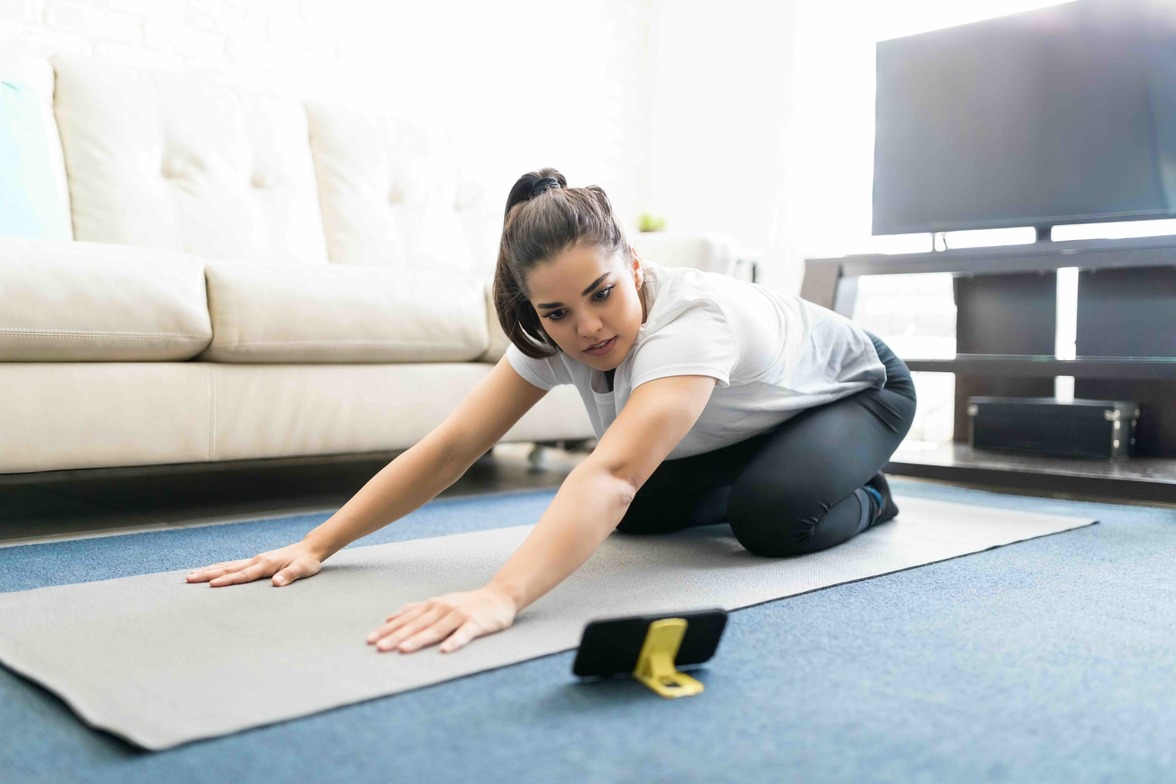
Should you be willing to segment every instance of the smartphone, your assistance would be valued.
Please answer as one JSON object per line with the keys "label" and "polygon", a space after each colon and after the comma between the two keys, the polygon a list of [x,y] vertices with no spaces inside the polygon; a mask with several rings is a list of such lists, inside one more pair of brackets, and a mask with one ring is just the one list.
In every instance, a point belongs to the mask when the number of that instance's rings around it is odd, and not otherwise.
{"label": "smartphone", "polygon": [[637,668],[637,661],[651,623],[668,618],[681,618],[687,621],[687,627],[675,661],[677,667],[705,662],[714,655],[727,620],[727,613],[720,608],[687,612],[593,620],[586,625],[572,670],[574,674],[581,677],[630,674]]}

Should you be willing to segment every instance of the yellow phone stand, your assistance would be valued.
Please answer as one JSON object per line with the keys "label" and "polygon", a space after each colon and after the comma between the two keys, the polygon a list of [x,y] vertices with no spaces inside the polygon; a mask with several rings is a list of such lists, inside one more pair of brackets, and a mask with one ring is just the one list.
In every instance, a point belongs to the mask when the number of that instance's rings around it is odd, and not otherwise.
{"label": "yellow phone stand", "polygon": [[696,695],[704,690],[704,685],[695,679],[676,670],[675,661],[688,624],[683,618],[670,618],[654,621],[649,626],[633,676],[662,697],[673,698]]}

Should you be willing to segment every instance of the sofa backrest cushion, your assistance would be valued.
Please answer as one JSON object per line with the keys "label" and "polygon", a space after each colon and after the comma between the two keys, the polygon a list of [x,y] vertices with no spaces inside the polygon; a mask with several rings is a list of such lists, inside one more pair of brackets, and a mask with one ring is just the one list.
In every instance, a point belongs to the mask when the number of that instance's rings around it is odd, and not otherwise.
{"label": "sofa backrest cushion", "polygon": [[502,218],[496,219],[480,188],[461,163],[449,135],[399,118],[367,114],[343,107],[309,101],[306,108],[328,252],[332,263],[374,265],[424,270],[465,272],[491,280]]}
{"label": "sofa backrest cushion", "polygon": [[486,352],[489,342],[484,302],[485,284],[473,276],[442,272],[430,272],[370,266],[243,263],[237,260],[207,261],[205,271],[214,338],[200,360],[247,363],[388,363],[473,361]]}
{"label": "sofa backrest cushion", "polygon": [[327,259],[307,137],[306,112],[298,100],[220,85],[198,76],[133,68],[103,61],[59,55],[51,59],[56,73],[55,111],[67,170],[75,239],[178,250],[210,258],[234,257],[325,264]]}
{"label": "sofa backrest cushion", "polygon": [[67,186],[59,136],[53,112],[54,77],[52,68],[45,58],[19,52],[7,42],[0,53],[0,236],[67,240],[72,238]]}
{"label": "sofa backrest cushion", "polygon": [[0,362],[78,362],[183,361],[194,357],[210,344],[212,333],[206,298],[203,260],[186,254],[97,243],[0,238]]}

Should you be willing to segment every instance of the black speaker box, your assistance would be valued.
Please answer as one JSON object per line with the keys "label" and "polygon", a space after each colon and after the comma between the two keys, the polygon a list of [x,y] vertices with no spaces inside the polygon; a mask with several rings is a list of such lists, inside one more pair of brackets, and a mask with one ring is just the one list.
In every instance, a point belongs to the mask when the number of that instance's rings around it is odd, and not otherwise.
{"label": "black speaker box", "polygon": [[1134,452],[1136,424],[1141,412],[1134,401],[1076,400],[1064,403],[1053,398],[1025,398],[969,397],[970,442],[973,448],[1068,458],[1107,459],[1130,456]]}

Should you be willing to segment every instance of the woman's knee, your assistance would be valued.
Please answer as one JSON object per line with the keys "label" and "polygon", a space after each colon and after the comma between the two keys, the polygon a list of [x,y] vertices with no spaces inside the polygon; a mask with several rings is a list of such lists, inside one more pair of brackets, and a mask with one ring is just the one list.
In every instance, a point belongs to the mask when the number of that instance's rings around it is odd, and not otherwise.
{"label": "woman's knee", "polygon": [[809,544],[815,535],[822,510],[803,511],[790,504],[776,504],[769,515],[756,504],[742,503],[733,498],[729,510],[729,523],[735,538],[745,549],[754,554],[767,557],[781,557],[809,552]]}
{"label": "woman's knee", "polygon": [[729,520],[733,534],[744,548],[757,555],[772,557],[809,554],[827,549],[849,540],[867,528],[869,516],[873,508],[865,491],[858,488],[837,502],[830,505],[810,497],[806,500],[795,499],[787,503],[777,503],[771,506],[732,503],[732,512]]}
{"label": "woman's knee", "polygon": [[789,521],[782,525],[764,526],[743,526],[732,523],[731,527],[735,538],[745,549],[756,555],[767,557],[782,557],[803,554],[810,551],[809,543],[815,532],[815,527],[806,524],[802,521]]}

